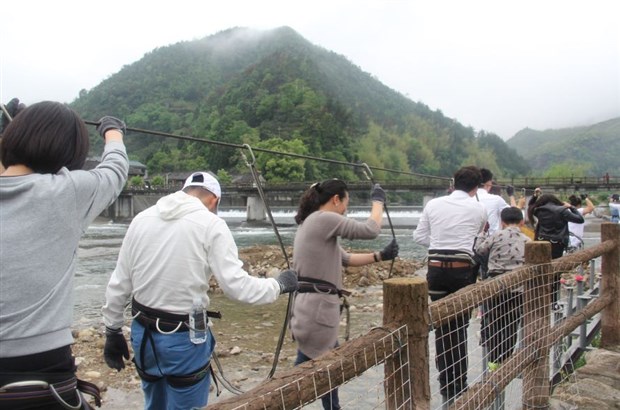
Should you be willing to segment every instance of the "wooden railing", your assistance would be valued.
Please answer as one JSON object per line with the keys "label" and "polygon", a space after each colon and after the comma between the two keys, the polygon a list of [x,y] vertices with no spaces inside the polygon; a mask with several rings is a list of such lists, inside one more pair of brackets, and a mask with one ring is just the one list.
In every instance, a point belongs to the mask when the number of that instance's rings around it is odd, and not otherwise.
{"label": "wooden railing", "polygon": [[[526,265],[519,269],[467,287],[428,305],[428,283],[421,277],[394,278],[383,281],[384,301],[383,326],[344,344],[316,359],[275,375],[272,379],[241,395],[211,404],[208,409],[291,409],[301,407],[318,396],[361,375],[366,370],[381,363],[385,363],[385,408],[429,409],[431,403],[429,341],[429,329],[438,327],[462,315],[469,315],[472,310],[501,292],[523,286],[523,339],[518,349],[495,371],[486,374],[472,385],[453,403],[451,408],[479,409],[491,405],[507,385],[521,374],[523,381],[522,396],[518,402],[525,408],[547,408],[553,378],[549,374],[550,352],[553,346],[595,315],[600,314],[601,348],[620,344],[620,224],[602,223],[601,228],[601,244],[551,261],[551,248],[549,242],[531,242],[526,245]],[[582,306],[566,319],[551,327],[552,281],[557,280],[557,273],[572,270],[581,264],[602,256],[600,294],[588,304]],[[406,372],[394,370],[395,355],[384,358],[386,349],[385,336],[404,326],[407,332],[406,345],[399,351],[407,356]],[[382,350],[378,356],[367,355],[367,351]],[[336,373],[330,374],[323,369],[331,369]],[[322,369],[319,378],[316,374],[317,369]]]}

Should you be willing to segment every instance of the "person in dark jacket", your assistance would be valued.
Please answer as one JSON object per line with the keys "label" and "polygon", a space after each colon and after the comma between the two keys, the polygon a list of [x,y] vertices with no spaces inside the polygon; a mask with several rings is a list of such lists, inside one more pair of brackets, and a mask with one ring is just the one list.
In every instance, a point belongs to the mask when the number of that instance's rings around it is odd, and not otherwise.
{"label": "person in dark jacket", "polygon": [[569,243],[569,233],[568,222],[579,223],[584,223],[584,219],[577,209],[569,203],[563,202],[555,196],[551,194],[542,194],[535,199],[535,202],[528,207],[528,216],[530,221],[536,220],[535,227],[535,236],[536,240],[549,241],[552,247],[552,260],[562,256],[565,249]]}
{"label": "person in dark jacket", "polygon": [[[530,221],[535,221],[535,239],[539,241],[547,241],[551,243],[551,257],[554,259],[561,257],[569,244],[570,238],[568,223],[584,223],[584,219],[577,209],[569,203],[563,202],[555,196],[551,194],[541,194],[534,199],[528,209],[528,216]],[[560,283],[560,273],[555,273],[553,280],[553,290],[552,297],[554,310],[560,309],[560,305],[557,302],[559,297]]]}

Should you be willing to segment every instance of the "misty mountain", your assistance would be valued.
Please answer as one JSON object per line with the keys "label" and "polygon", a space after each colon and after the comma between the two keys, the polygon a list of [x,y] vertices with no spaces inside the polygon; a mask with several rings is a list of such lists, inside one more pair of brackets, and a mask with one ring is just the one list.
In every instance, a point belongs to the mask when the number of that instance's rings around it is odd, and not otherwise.
{"label": "misty mountain", "polygon": [[620,175],[620,118],[614,118],[594,125],[559,129],[552,129],[540,131],[527,128],[520,131],[507,141],[507,145],[514,149],[525,158],[534,171],[540,173],[547,173],[555,171],[566,174],[585,175],[603,175],[607,172],[611,175]]}
{"label": "misty mountain", "polygon": [[[106,114],[123,118],[129,127],[161,131],[236,144],[241,144],[349,162],[365,162],[373,166],[409,172],[449,176],[461,165],[474,164],[492,169],[500,177],[523,175],[529,171],[526,162],[496,135],[482,132],[476,135],[472,129],[392,90],[342,56],[312,44],[287,26],[268,31],[234,28],[198,40],[182,42],[153,50],[105,80],[91,90],[83,90],[71,105],[86,119],[95,120]],[[239,150],[196,142],[181,141],[140,134],[130,135],[125,139],[130,157],[148,165],[151,174],[202,168],[232,172],[245,166]],[[329,177],[357,178],[351,168],[309,160],[259,154],[257,162],[264,177],[273,180],[310,180]],[[98,152],[102,141],[93,135],[94,152]],[[386,173],[379,178],[396,178],[398,174]]]}

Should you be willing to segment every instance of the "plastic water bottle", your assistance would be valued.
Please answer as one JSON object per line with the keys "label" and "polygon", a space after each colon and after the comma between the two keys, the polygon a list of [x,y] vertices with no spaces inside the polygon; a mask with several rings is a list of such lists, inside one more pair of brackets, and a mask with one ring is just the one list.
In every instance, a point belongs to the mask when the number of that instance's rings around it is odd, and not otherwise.
{"label": "plastic water bottle", "polygon": [[189,326],[190,324],[189,334],[191,342],[195,344],[200,344],[206,342],[207,338],[207,331],[206,310],[202,303],[202,299],[198,297],[193,300],[192,310],[189,315]]}

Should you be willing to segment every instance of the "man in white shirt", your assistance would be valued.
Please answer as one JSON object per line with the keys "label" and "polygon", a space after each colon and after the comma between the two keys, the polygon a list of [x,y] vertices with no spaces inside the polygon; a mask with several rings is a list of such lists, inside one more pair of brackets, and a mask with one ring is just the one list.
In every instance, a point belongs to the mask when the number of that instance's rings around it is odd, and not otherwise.
{"label": "man in white shirt", "polygon": [[[432,199],[426,204],[413,235],[414,242],[428,247],[428,270],[427,277],[431,301],[440,299],[466,286],[475,283],[476,277],[473,248],[476,236],[483,230],[487,220],[487,212],[483,205],[474,198],[482,178],[479,168],[472,166],[460,168],[454,175],[454,190],[450,195]],[[449,402],[467,388],[467,329],[470,316],[466,313],[435,331],[436,361],[439,372],[440,390],[445,401]]]}
{"label": "man in white shirt", "polygon": [[[568,227],[570,235],[569,241],[570,239],[569,245],[567,248],[567,252],[581,249],[583,246],[583,240],[585,223],[568,222]],[[587,194],[581,194],[580,196],[572,195],[569,198],[569,203],[577,209],[577,210],[582,216],[586,216],[594,211],[595,207],[591,200],[589,199]],[[583,202],[585,202],[585,206],[583,206]]]}
{"label": "man in white shirt", "polygon": [[488,231],[489,236],[501,229],[500,223],[501,219],[500,214],[503,209],[512,206],[516,207],[516,201],[514,195],[514,189],[512,186],[508,186],[506,190],[511,202],[510,205],[499,195],[489,193],[493,186],[493,175],[491,171],[485,168],[481,168],[482,182],[476,193],[478,199],[485,207],[487,211],[487,218],[489,226]]}
{"label": "man in white shirt", "polygon": [[135,355],[134,360],[145,396],[145,409],[176,408],[188,409],[207,406],[210,382],[209,362],[215,343],[213,337],[204,324],[195,326],[195,330],[209,333],[205,339],[190,340],[189,314],[196,300],[201,303],[203,312],[209,305],[208,291],[210,276],[214,275],[224,293],[232,299],[251,304],[274,303],[280,294],[296,291],[297,279],[295,272],[286,269],[276,278],[263,279],[250,276],[242,267],[233,237],[225,221],[216,215],[221,193],[219,182],[207,172],[195,172],[187,178],[182,190],[161,198],[155,205],[137,215],[130,225],[119,252],[118,262],[106,289],[106,301],[102,309],[106,331],[104,358],[108,366],[120,371],[124,366],[123,357],[129,358],[128,348],[121,329],[124,323],[123,309],[131,296],[132,303],[131,341]]}

